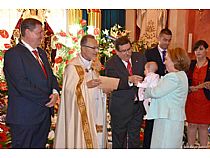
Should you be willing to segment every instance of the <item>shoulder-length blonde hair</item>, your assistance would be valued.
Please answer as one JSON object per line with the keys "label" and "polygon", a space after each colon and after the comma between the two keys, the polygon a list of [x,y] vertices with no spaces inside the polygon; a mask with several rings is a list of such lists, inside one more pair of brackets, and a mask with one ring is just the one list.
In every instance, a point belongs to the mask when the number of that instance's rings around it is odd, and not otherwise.
{"label": "shoulder-length blonde hair", "polygon": [[185,72],[189,70],[190,63],[190,59],[187,54],[185,50],[181,48],[176,48],[174,49],[169,49],[168,52],[167,52],[170,58],[174,64],[174,66],[177,70],[181,71],[185,71]]}

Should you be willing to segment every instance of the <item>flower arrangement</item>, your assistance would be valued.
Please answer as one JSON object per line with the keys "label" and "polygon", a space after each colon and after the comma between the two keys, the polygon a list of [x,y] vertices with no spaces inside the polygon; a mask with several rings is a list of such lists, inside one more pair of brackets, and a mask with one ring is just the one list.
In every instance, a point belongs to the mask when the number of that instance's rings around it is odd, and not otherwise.
{"label": "flower arrangement", "polygon": [[9,129],[5,124],[1,123],[0,124],[0,148],[10,148],[11,146],[11,136],[9,130]]}
{"label": "flower arrangement", "polygon": [[50,133],[49,131],[47,143],[46,145],[46,148],[51,149],[53,148],[53,146],[55,135],[55,130],[57,118],[57,115],[56,115],[50,120],[52,121],[51,126]]}
{"label": "flower arrangement", "polygon": [[[104,29],[106,30],[102,30],[101,37],[100,41],[99,39],[100,49],[99,48],[100,57],[103,58],[103,57],[107,58],[111,57],[111,56],[116,53],[115,52],[114,42],[118,37],[123,36],[129,36],[130,31],[124,29],[124,28],[117,24],[115,24],[110,30]],[[105,62],[104,60],[103,64]]]}
{"label": "flower arrangement", "polygon": [[[0,82],[4,82],[5,80],[3,70],[3,66],[4,60],[3,60],[5,52],[7,52],[5,51],[11,47],[11,45],[7,43],[4,43],[5,39],[8,39],[9,37],[9,33],[5,30],[0,30],[0,37],[3,38],[0,42]],[[0,91],[2,88],[1,86],[1,88]],[[4,86],[3,88],[5,88]]]}
{"label": "flower arrangement", "polygon": [[155,47],[158,43],[158,41],[156,35],[156,30],[152,21],[150,21],[148,27],[147,25],[146,31],[141,37],[140,35],[140,39],[138,41],[134,41],[132,44],[133,46],[133,50],[137,52],[142,52],[142,53],[147,49],[149,49]]}
{"label": "flower arrangement", "polygon": [[[4,41],[3,43],[0,42],[1,43],[0,46],[0,122],[4,122],[6,117],[7,101],[7,85],[5,79],[5,77],[3,72],[4,56],[5,53],[7,49],[8,49],[12,46],[11,45],[6,43],[5,45]],[[0,30],[0,37],[4,38],[3,39],[7,39],[9,36],[8,32],[5,30]],[[3,41],[5,40],[1,40]]]}
{"label": "flower arrangement", "polygon": [[145,50],[155,47],[158,43],[156,38],[154,38],[150,39],[150,38],[146,36],[142,36],[140,39],[140,40],[132,42],[132,45],[133,51],[138,52],[142,52],[142,54]]}
{"label": "flower arrangement", "polygon": [[0,95],[0,122],[5,122],[6,118],[6,114],[8,102],[8,96],[1,92]]}
{"label": "flower arrangement", "polygon": [[99,57],[102,64],[102,68],[100,72],[101,75],[104,75],[104,64],[109,58],[115,54],[116,54],[115,49],[114,42],[118,37],[125,36],[129,36],[130,31],[124,29],[124,28],[117,24],[114,25],[114,26],[109,29],[111,30],[104,29],[106,30],[102,30],[101,35],[99,41]]}
{"label": "flower arrangement", "polygon": [[86,21],[87,20],[80,20],[79,24],[77,24],[70,26],[70,32],[66,33],[63,31],[60,32],[55,34],[52,38],[52,40],[51,44],[52,48],[57,50],[56,54],[54,68],[53,66],[54,72],[55,74],[58,79],[60,85],[62,85],[63,74],[64,70],[65,67],[68,63],[73,57],[77,56],[80,51],[80,43],[82,36],[86,35],[87,34],[93,34],[98,40],[100,32],[98,28],[95,28],[91,26],[87,26]]}
{"label": "flower arrangement", "polygon": [[[8,49],[12,46],[10,44],[4,43],[4,40],[1,40],[0,45],[0,122],[4,122],[5,121],[7,105],[7,85],[5,79],[4,73],[3,72],[4,56],[5,53],[7,49]],[[10,38],[9,37],[9,35],[7,31],[5,30],[0,30],[0,37],[4,39]]]}
{"label": "flower arrangement", "polygon": [[4,73],[3,73],[4,55],[7,49],[8,49],[12,46],[9,44],[4,42],[9,38],[9,33],[5,30],[0,30],[0,37],[2,38],[0,41],[0,148],[10,148],[11,144],[11,137],[9,132],[9,128],[6,126],[4,122],[5,122],[7,106],[8,99],[7,98],[7,85],[5,79]]}

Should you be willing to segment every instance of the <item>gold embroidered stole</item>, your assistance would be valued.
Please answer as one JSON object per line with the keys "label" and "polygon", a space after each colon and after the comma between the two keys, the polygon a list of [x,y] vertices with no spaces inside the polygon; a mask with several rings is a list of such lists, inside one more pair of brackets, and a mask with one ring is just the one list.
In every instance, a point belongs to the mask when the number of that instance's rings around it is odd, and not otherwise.
{"label": "gold embroidered stole", "polygon": [[84,98],[82,94],[81,85],[84,80],[84,71],[82,67],[78,65],[75,65],[76,70],[79,76],[79,81],[76,87],[76,94],[78,106],[79,111],[80,111],[82,123],[82,126],[84,134],[84,138],[86,143],[86,147],[89,149],[93,149],[93,143],[91,134],[90,130],[90,126],[88,120],[87,112],[85,103]]}

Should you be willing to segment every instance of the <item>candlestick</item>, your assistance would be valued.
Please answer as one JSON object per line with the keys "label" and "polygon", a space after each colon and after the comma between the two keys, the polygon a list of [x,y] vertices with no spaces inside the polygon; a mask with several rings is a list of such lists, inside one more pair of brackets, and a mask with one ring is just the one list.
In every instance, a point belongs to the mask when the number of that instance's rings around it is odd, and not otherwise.
{"label": "candlestick", "polygon": [[188,53],[191,53],[192,51],[192,33],[189,33],[188,38]]}

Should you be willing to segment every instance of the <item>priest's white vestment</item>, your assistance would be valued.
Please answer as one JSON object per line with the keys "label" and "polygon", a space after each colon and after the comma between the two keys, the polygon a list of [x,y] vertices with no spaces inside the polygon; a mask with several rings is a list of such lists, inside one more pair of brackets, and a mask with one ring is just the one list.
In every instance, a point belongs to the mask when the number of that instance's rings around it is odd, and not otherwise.
{"label": "priest's white vestment", "polygon": [[87,68],[84,64],[81,59],[81,54],[72,60],[65,68],[62,90],[61,97],[61,103],[59,107],[58,117],[57,121],[55,137],[54,148],[67,148],[72,149],[95,148],[106,148],[106,96],[101,89],[97,88],[87,88],[86,82],[92,79],[96,79],[98,77],[97,73],[95,69],[91,67]]}

